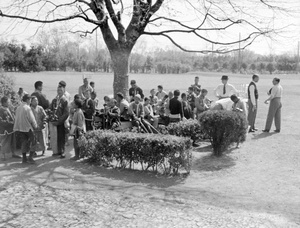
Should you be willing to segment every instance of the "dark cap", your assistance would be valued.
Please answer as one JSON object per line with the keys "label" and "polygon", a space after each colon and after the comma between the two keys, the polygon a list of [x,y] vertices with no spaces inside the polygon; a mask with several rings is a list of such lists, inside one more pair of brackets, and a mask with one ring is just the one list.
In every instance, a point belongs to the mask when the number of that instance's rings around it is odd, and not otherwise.
{"label": "dark cap", "polygon": [[22,97],[22,101],[25,102],[29,99],[33,98],[28,94],[26,94]]}
{"label": "dark cap", "polygon": [[65,81],[60,81],[59,83],[59,87],[60,86],[65,88],[67,84],[66,83]]}
{"label": "dark cap", "polygon": [[136,82],[135,80],[131,80],[130,84],[132,85],[137,83]]}
{"label": "dark cap", "polygon": [[227,75],[223,75],[221,78],[221,80],[228,80],[229,79]]}

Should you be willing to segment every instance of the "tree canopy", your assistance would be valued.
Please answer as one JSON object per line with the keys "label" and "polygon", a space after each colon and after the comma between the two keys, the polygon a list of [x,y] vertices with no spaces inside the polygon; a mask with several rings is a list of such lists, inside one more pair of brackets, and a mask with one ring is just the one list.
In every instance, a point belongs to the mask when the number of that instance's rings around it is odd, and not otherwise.
{"label": "tree canopy", "polygon": [[86,35],[95,31],[100,28],[103,39],[110,53],[114,72],[114,93],[121,92],[126,93],[128,88],[128,75],[129,57],[136,42],[141,35],[162,36],[182,50],[190,52],[208,53],[212,52],[219,53],[226,53],[236,50],[243,49],[250,45],[260,36],[270,36],[277,31],[274,21],[274,14],[278,15],[282,12],[287,12],[281,1],[275,0],[266,1],[262,0],[181,0],[135,0],[131,1],[115,0],[16,0],[12,1],[0,1],[0,16],[11,20],[12,28],[16,28],[26,21],[44,24],[48,23],[74,21],[70,26],[70,31]]}

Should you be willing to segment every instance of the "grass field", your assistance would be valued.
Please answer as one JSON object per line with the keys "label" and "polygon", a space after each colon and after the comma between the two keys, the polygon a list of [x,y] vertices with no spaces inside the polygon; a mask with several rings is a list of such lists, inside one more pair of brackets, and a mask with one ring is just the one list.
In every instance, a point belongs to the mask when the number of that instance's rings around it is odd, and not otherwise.
{"label": "grass field", "polygon": [[[236,227],[240,228],[253,227],[300,227],[300,178],[300,158],[299,154],[300,142],[299,128],[300,124],[299,112],[300,82],[300,75],[278,75],[284,90],[282,114],[282,128],[280,134],[260,132],[264,127],[268,106],[263,103],[272,84],[272,79],[276,75],[262,75],[258,85],[259,97],[257,124],[259,131],[249,134],[246,141],[238,149],[232,148],[219,159],[211,155],[211,149],[205,142],[193,150],[193,162],[190,175],[186,177],[169,177],[135,171],[111,169],[81,162],[72,162],[67,159],[59,160],[51,156],[51,151],[46,151],[46,156],[37,158],[37,165],[25,166],[16,160],[0,161],[0,211],[4,212],[0,218],[0,227],[169,227]],[[179,89],[183,92],[192,83],[195,75],[199,75],[202,86],[210,91],[209,97],[213,98],[212,89],[220,83],[221,73],[201,73],[197,74],[171,75],[153,75],[135,74],[131,75],[146,92],[161,83],[168,90]],[[68,85],[68,90],[71,94],[75,93],[82,80],[82,74],[74,73],[44,73],[33,74],[15,74],[17,86],[22,86],[29,92],[33,92],[33,85],[36,80],[44,81],[46,94],[50,98],[54,97],[58,80],[65,80]],[[101,96],[112,93],[112,74],[94,74],[91,79],[96,82],[97,93]],[[251,80],[251,75],[229,75],[230,81],[233,85],[248,84]],[[67,158],[74,155],[73,146],[68,146],[66,152]]]}

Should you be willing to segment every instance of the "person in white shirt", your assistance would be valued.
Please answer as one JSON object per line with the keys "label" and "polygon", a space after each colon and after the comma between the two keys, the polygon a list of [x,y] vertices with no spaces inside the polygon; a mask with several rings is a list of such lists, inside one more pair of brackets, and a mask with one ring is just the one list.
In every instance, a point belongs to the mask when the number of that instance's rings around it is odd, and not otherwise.
{"label": "person in white shirt", "polygon": [[272,82],[274,86],[272,87],[270,96],[265,102],[267,105],[270,100],[270,103],[267,118],[265,128],[263,131],[264,132],[269,132],[272,125],[273,119],[274,119],[276,129],[275,132],[278,133],[280,132],[281,128],[281,110],[282,106],[281,99],[283,91],[283,89],[281,85],[278,83],[280,83],[280,79],[278,78],[274,78]]}
{"label": "person in white shirt", "polygon": [[247,110],[245,102],[241,99],[236,96],[237,95],[233,95],[229,98],[233,101],[232,110],[233,111],[238,112],[244,114],[245,117],[247,117]]}
{"label": "person in white shirt", "polygon": [[252,77],[252,83],[251,81],[248,87],[248,104],[249,108],[248,113],[248,123],[250,127],[249,132],[253,132],[257,130],[255,127],[255,121],[257,113],[258,96],[258,92],[256,84],[259,80],[259,76],[255,74]]}
{"label": "person in white shirt", "polygon": [[93,92],[93,88],[89,85],[89,82],[87,78],[84,78],[83,81],[84,84],[83,85],[79,87],[78,92],[78,93],[82,100],[85,100],[86,98],[86,93],[89,92],[89,93]]}
{"label": "person in white shirt", "polygon": [[158,93],[157,91],[156,96],[159,101],[163,99],[166,94],[167,96],[167,93],[163,90],[163,86],[162,85],[158,85],[157,89],[158,87]]}
{"label": "person in white shirt", "polygon": [[228,77],[227,75],[223,75],[221,79],[222,80],[222,84],[221,84],[215,88],[214,92],[215,96],[219,98],[219,99],[230,98],[231,95],[236,94],[237,94],[237,92],[236,88],[232,85],[228,83],[229,78]]}

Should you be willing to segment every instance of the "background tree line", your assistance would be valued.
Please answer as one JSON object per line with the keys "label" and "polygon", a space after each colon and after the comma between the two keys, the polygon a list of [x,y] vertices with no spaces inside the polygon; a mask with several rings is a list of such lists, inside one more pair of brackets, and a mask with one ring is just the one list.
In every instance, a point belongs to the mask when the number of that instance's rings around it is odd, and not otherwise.
{"label": "background tree line", "polygon": [[[192,71],[210,71],[221,72],[244,73],[254,72],[265,73],[294,73],[299,71],[298,57],[292,54],[272,55],[260,55],[251,51],[245,50],[240,53],[235,52],[227,55],[216,55],[218,54],[203,55],[188,53],[172,49],[163,49],[157,48],[145,53],[145,47],[137,47],[131,55],[129,65],[129,73],[149,73],[172,74],[186,73]],[[0,42],[0,67],[7,71],[35,72],[44,71],[95,71],[112,72],[111,60],[107,48],[95,48],[94,43],[88,42],[84,44],[79,40],[70,40],[66,37],[56,36],[50,36],[43,33],[39,35],[39,42],[29,47],[23,44],[19,44],[15,41],[6,42],[4,41]],[[54,29],[51,33],[59,32]]]}

